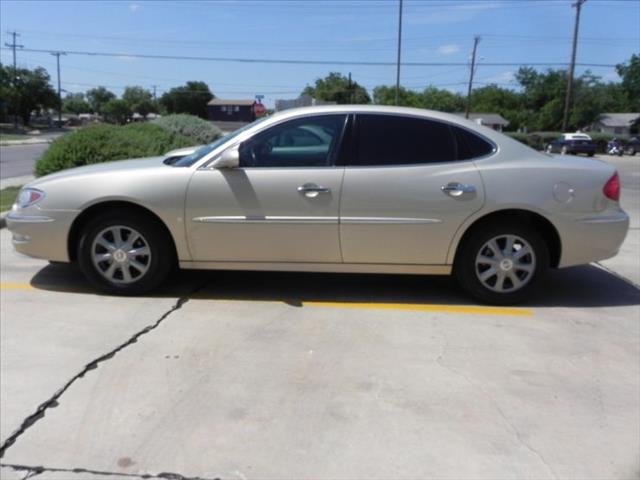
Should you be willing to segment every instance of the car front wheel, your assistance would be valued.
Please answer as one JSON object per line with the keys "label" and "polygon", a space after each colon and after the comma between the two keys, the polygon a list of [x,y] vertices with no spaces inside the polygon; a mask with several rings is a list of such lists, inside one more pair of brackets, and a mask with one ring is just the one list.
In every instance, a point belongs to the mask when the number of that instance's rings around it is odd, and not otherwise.
{"label": "car front wheel", "polygon": [[81,270],[91,283],[100,289],[109,293],[129,295],[141,294],[150,291],[163,282],[175,264],[175,256],[165,232],[156,222],[142,215],[131,213],[106,213],[94,219],[84,228],[78,247],[78,262]]}
{"label": "car front wheel", "polygon": [[472,232],[460,247],[460,252],[454,266],[454,272],[459,283],[466,291],[481,301],[493,304],[513,304],[524,300],[548,267],[549,255],[545,242],[535,230],[527,225],[502,226],[491,224],[479,228]]}

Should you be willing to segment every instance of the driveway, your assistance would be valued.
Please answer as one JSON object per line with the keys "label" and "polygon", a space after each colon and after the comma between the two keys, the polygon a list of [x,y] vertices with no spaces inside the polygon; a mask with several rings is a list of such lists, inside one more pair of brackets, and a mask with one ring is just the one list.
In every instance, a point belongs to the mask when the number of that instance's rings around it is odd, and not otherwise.
{"label": "driveway", "polygon": [[95,294],[74,268],[23,257],[12,251],[7,230],[0,231],[0,314],[2,478],[73,479],[134,478],[194,479],[299,478],[332,479],[381,478],[501,479],[530,478],[630,479],[640,475],[640,260],[638,244],[640,209],[640,178],[637,158],[615,159],[623,179],[623,203],[632,216],[632,230],[619,256],[602,264],[553,271],[528,304],[506,309],[473,304],[444,277],[233,272],[182,272],[154,297],[120,298]]}

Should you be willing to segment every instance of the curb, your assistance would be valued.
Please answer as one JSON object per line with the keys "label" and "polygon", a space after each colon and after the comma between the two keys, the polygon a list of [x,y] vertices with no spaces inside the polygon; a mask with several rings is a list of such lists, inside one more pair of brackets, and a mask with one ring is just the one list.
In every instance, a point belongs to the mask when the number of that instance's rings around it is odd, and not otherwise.
{"label": "curb", "polygon": [[23,140],[12,140],[0,141],[0,146],[6,147],[7,146],[11,146],[30,145],[50,143],[54,140],[47,138],[40,139],[34,138],[33,139]]}

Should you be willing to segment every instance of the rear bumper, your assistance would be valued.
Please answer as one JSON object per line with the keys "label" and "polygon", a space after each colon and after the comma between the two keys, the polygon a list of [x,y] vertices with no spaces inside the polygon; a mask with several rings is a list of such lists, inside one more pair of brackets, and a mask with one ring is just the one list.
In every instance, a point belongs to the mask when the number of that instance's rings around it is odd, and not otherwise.
{"label": "rear bumper", "polygon": [[12,242],[15,249],[19,252],[35,258],[41,258],[54,261],[69,262],[67,245],[68,233],[71,225],[78,212],[74,211],[43,211],[30,208],[28,212],[12,211],[5,217],[7,228],[13,233]]}
{"label": "rear bumper", "polygon": [[616,255],[625,239],[629,228],[629,217],[624,211],[620,210],[601,215],[579,218],[566,223],[561,234],[563,247],[559,267],[565,267],[589,263],[610,258]]}

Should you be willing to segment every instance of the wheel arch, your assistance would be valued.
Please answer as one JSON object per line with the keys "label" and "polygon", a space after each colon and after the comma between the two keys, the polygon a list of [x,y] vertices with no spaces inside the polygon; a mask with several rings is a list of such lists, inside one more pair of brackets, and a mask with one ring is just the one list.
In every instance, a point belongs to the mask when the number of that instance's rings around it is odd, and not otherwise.
{"label": "wheel arch", "polygon": [[84,209],[74,220],[69,230],[67,241],[67,251],[69,259],[72,262],[77,260],[77,249],[81,234],[84,227],[89,221],[97,215],[110,211],[124,209],[128,212],[136,212],[150,218],[160,226],[169,240],[171,247],[177,258],[177,250],[175,240],[170,230],[162,219],[155,213],[151,210],[139,204],[130,201],[120,200],[110,200],[93,204]]}
{"label": "wheel arch", "polygon": [[562,242],[558,231],[551,221],[539,213],[529,210],[518,208],[510,208],[508,209],[493,211],[475,219],[465,228],[459,236],[457,243],[453,244],[449,256],[455,262],[461,249],[467,240],[478,227],[490,223],[504,223],[515,222],[522,223],[533,226],[541,235],[547,246],[549,253],[550,267],[557,268],[560,262],[562,251]]}

